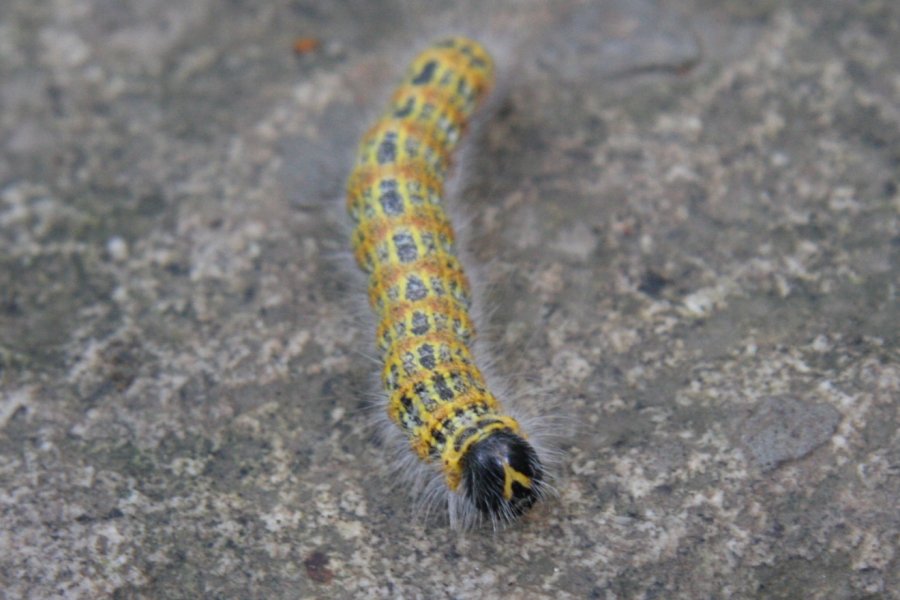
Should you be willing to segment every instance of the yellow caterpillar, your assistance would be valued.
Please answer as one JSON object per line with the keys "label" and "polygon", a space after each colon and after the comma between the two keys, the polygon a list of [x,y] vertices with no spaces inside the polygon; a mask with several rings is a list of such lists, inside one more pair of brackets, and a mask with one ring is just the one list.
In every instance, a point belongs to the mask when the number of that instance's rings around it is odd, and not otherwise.
{"label": "yellow caterpillar", "polygon": [[418,460],[440,472],[448,497],[451,524],[465,526],[485,519],[496,525],[511,521],[529,508],[545,492],[544,467],[517,420],[507,414],[488,388],[471,351],[475,331],[470,315],[470,287],[455,250],[453,229],[443,206],[444,185],[453,152],[473,114],[493,87],[493,60],[481,45],[463,37],[452,37],[433,44],[415,58],[385,113],[363,137],[347,187],[347,208],[355,226],[351,239],[356,262],[368,276],[368,300],[379,321],[376,335],[383,366],[381,380],[388,399],[388,417],[402,430]]}

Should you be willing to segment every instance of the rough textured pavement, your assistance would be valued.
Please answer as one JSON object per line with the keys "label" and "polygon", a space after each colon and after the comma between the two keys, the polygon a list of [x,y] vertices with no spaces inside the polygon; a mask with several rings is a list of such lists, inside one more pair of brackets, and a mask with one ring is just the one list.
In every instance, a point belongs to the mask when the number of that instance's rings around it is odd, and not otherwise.
{"label": "rough textured pavement", "polygon": [[[900,373],[897,294],[900,247],[900,4],[892,0],[764,2],[693,0],[651,1],[439,3],[168,0],[3,0],[0,10],[0,596],[7,598],[490,598],[900,598]],[[359,328],[350,308],[356,285],[334,259],[345,249],[334,210],[354,143],[417,47],[453,27],[477,31],[507,53],[506,95],[468,160],[469,185],[456,203],[488,287],[483,332],[523,407],[555,418],[562,453],[554,484],[560,493],[511,530],[458,535],[439,522],[415,520],[407,493],[391,485],[384,452],[369,426],[371,330]]]}

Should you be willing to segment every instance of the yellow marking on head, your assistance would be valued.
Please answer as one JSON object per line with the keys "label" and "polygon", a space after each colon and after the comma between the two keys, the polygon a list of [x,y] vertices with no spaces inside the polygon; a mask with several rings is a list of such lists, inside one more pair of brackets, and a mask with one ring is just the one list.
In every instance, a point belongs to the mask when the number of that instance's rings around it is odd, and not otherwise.
{"label": "yellow marking on head", "polygon": [[504,462],[503,468],[504,470],[504,498],[508,501],[512,499],[513,495],[513,484],[518,483],[524,487],[531,488],[533,483],[532,478],[513,468],[508,462]]}
{"label": "yellow marking on head", "polygon": [[[464,442],[458,453],[459,461],[466,454],[471,446],[485,438],[493,431],[498,430],[508,429],[517,434],[520,429],[517,421],[511,417],[500,414],[500,406],[498,401],[497,408],[497,414],[486,415],[482,418],[496,420],[497,422],[484,428],[479,431],[478,435],[473,435]],[[453,449],[451,444],[451,451]]]}

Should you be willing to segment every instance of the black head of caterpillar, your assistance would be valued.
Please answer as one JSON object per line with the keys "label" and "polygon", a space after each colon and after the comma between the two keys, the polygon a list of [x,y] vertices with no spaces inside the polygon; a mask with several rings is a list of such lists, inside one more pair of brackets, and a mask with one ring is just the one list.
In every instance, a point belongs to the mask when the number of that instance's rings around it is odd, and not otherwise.
{"label": "black head of caterpillar", "polygon": [[476,507],[483,517],[493,522],[508,522],[522,515],[543,495],[544,481],[544,471],[536,452],[529,442],[518,435],[508,431],[498,430],[472,445],[461,460],[463,493],[467,500]]}

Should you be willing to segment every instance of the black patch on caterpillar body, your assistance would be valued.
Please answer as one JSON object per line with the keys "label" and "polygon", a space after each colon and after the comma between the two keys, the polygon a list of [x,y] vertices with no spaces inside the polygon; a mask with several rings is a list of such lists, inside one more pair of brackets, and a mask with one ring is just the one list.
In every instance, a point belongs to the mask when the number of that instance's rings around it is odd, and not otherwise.
{"label": "black patch on caterpillar body", "polygon": [[416,75],[411,81],[412,84],[417,85],[424,85],[430,82],[434,75],[437,65],[436,61],[432,60],[425,64],[419,74]]}

